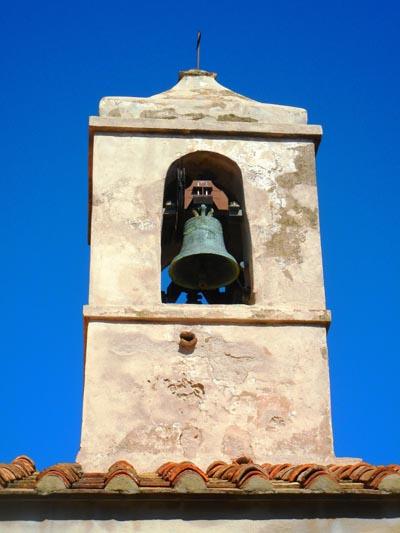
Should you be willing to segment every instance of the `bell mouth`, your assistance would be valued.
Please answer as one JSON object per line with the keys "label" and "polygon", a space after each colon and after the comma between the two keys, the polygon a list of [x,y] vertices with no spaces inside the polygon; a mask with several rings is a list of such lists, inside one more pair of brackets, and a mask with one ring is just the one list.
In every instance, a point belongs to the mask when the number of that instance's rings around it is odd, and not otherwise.
{"label": "bell mouth", "polygon": [[232,256],[228,257],[212,253],[202,253],[198,254],[193,254],[186,257],[180,258],[172,263],[169,269],[169,273],[172,280],[178,285],[184,288],[195,290],[214,290],[229,285],[235,281],[239,275],[240,269],[236,261]]}

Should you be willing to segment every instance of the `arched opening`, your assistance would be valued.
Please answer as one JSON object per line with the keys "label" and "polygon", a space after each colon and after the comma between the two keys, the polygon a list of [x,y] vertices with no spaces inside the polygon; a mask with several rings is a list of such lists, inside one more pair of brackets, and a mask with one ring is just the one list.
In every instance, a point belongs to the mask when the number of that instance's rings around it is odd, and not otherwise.
{"label": "arched opening", "polygon": [[[166,174],[163,203],[163,217],[161,243],[161,270],[162,302],[170,303],[251,304],[252,298],[251,239],[246,211],[241,170],[235,162],[223,155],[208,151],[197,151],[185,155],[172,163]],[[198,285],[180,281],[182,277],[178,276],[176,264],[186,266],[185,274],[186,278],[190,277],[199,257],[206,257],[209,262],[205,282]],[[211,281],[217,268],[222,271],[222,278],[226,275],[223,271],[227,266],[237,273],[225,279],[231,279],[235,276],[234,281],[216,287],[219,282]],[[214,229],[220,238],[217,255],[213,255],[207,247],[208,241],[202,237],[213,233]],[[207,226],[206,232],[199,229],[202,224]],[[190,227],[185,224],[191,219]],[[185,232],[185,246],[182,250]]]}

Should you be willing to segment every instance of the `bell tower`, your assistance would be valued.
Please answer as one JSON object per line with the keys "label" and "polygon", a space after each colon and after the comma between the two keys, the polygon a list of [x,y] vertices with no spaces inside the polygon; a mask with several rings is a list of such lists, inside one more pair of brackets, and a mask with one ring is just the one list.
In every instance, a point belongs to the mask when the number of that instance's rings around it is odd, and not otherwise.
{"label": "bell tower", "polygon": [[205,469],[215,459],[229,460],[240,455],[251,456],[256,462],[325,463],[333,462],[326,332],[331,317],[325,306],[314,156],[322,133],[320,126],[308,125],[305,109],[260,103],[235,93],[219,84],[214,73],[198,70],[181,71],[179,82],[172,89],[148,98],[108,97],[100,101],[99,116],[90,118],[89,182],[90,186],[89,233],[91,249],[89,303],[84,307],[85,329],[85,369],[82,437],[78,460],[87,471],[105,471],[112,462],[124,458],[143,471],[154,469],[165,461],[190,460]]}

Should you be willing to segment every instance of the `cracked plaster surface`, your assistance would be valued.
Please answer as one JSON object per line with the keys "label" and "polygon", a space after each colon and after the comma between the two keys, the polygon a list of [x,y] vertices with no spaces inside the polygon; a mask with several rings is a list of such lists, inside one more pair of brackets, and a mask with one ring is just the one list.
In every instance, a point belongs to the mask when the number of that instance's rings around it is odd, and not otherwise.
{"label": "cracked plaster surface", "polygon": [[[298,142],[172,138],[149,138],[145,136],[102,134],[95,137],[90,296],[89,303],[93,305],[137,305],[156,304],[160,302],[160,245],[162,217],[162,200],[165,176],[171,163],[185,154],[199,150],[208,150],[229,157],[238,164],[242,172],[244,193],[252,243],[255,303],[273,308],[292,309],[320,309],[325,307],[314,161],[314,148],[312,143]],[[142,285],[132,280],[143,280]]]}
{"label": "cracked plaster surface", "polygon": [[90,323],[89,328],[83,430],[79,461],[88,469],[102,469],[122,456],[140,468],[155,468],[167,460],[189,459],[204,467],[214,458],[228,460],[237,455],[250,455],[261,461],[284,461],[299,457],[320,462],[332,457],[329,402],[329,386],[325,355],[319,348],[325,345],[325,331],[321,328],[301,327],[218,326],[214,325],[192,326],[199,342],[192,353],[184,354],[179,351],[179,332],[188,327],[177,324],[122,324]]}

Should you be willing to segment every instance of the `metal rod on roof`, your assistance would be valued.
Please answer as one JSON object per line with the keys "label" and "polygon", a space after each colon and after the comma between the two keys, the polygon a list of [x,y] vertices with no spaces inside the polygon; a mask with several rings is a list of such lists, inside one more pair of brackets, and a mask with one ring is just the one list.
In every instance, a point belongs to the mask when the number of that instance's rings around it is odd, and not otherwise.
{"label": "metal rod on roof", "polygon": [[200,49],[201,33],[202,32],[198,31],[197,36],[197,41],[196,48],[197,58],[196,67],[198,71],[200,68]]}

